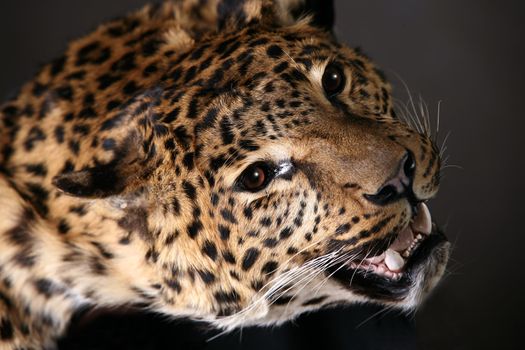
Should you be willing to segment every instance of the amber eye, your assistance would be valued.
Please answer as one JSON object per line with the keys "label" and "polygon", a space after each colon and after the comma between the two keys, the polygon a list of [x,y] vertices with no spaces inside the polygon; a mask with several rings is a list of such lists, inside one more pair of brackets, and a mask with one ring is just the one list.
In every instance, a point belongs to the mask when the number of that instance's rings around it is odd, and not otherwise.
{"label": "amber eye", "polygon": [[254,192],[262,190],[269,182],[274,173],[273,169],[269,164],[262,162],[257,162],[247,167],[240,176],[238,182],[239,187],[243,190]]}
{"label": "amber eye", "polygon": [[334,63],[331,63],[326,66],[322,79],[322,85],[325,92],[328,97],[332,97],[337,94],[341,92],[344,88],[345,84],[345,78],[343,70],[340,66]]}

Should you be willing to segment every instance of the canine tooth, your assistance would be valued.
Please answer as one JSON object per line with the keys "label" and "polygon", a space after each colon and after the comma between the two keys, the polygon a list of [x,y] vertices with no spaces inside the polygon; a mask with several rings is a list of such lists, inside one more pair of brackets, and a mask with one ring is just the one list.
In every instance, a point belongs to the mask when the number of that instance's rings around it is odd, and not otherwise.
{"label": "canine tooth", "polygon": [[419,233],[422,233],[428,235],[431,233],[432,227],[432,223],[431,216],[430,212],[428,208],[423,202],[418,205],[418,215],[414,219],[412,226],[413,230]]}
{"label": "canine tooth", "polygon": [[397,271],[401,269],[404,266],[405,262],[403,258],[398,252],[391,249],[388,249],[386,252],[384,261],[386,266],[392,271]]}

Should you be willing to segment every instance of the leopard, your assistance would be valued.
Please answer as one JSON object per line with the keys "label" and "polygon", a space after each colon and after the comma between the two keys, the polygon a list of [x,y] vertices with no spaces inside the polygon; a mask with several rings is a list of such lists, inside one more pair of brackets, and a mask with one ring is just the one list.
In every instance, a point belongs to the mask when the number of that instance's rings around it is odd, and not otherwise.
{"label": "leopard", "polygon": [[418,129],[395,114],[391,85],[382,71],[360,50],[338,42],[331,23],[320,21],[308,0],[173,0],[151,5],[99,25],[93,32],[69,43],[65,53],[45,66],[0,107],[0,349],[55,349],[77,310],[131,307],[172,317],[201,321],[226,332],[240,327],[279,325],[303,313],[341,305],[371,303],[410,312],[423,302],[445,273],[451,243],[432,218],[426,202],[438,193],[442,162],[437,144],[426,130]]}

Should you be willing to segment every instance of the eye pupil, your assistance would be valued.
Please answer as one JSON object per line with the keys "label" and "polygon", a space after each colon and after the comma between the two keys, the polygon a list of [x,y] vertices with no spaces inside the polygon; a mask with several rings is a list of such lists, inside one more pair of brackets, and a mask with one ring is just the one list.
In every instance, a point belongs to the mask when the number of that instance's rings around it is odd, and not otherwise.
{"label": "eye pupil", "polygon": [[331,63],[325,69],[322,79],[322,84],[326,94],[331,97],[341,92],[344,88],[345,83],[345,79],[343,71],[337,64]]}
{"label": "eye pupil", "polygon": [[240,181],[241,187],[246,190],[255,192],[260,190],[264,188],[267,184],[270,176],[269,174],[270,168],[263,163],[255,163],[250,166],[241,174]]}
{"label": "eye pupil", "polygon": [[260,168],[253,168],[255,169],[251,169],[250,174],[249,173],[245,180],[245,184],[250,188],[255,188],[259,187],[262,183],[264,183],[265,176],[264,171]]}

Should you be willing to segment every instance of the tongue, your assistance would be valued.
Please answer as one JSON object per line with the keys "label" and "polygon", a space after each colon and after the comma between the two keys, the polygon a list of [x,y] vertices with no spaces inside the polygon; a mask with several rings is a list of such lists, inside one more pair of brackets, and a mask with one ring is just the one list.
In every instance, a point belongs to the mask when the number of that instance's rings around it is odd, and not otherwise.
{"label": "tongue", "polygon": [[397,252],[401,252],[408,248],[412,243],[414,239],[414,232],[418,233],[422,233],[428,235],[431,233],[431,216],[428,207],[423,203],[419,203],[417,209],[419,214],[414,218],[413,222],[402,231],[399,234],[396,239],[389,248]]}
{"label": "tongue", "polygon": [[389,248],[395,251],[401,252],[408,248],[410,246],[414,239],[413,231],[409,224],[404,230],[400,232],[395,240]]}

